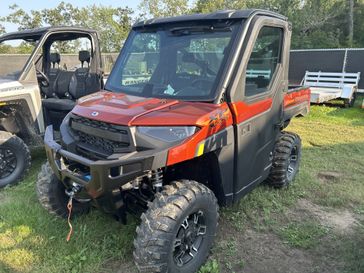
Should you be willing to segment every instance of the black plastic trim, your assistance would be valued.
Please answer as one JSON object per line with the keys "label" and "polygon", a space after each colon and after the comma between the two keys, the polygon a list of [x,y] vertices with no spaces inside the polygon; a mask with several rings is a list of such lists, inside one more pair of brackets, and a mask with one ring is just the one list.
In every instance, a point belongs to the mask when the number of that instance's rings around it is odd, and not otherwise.
{"label": "black plastic trim", "polygon": [[173,17],[157,18],[147,20],[138,22],[132,26],[133,28],[150,26],[155,25],[175,23],[181,22],[194,21],[220,20],[233,19],[245,19],[256,14],[268,16],[276,18],[283,20],[287,20],[287,17],[284,16],[277,13],[265,10],[257,9],[248,9],[244,10],[222,10],[211,13],[205,14],[199,14],[185,15]]}
{"label": "black plastic trim", "polygon": [[[64,182],[71,180],[84,186],[89,194],[94,198],[118,188],[140,176],[144,175],[149,171],[165,167],[167,161],[168,149],[153,150],[126,154],[115,160],[98,160],[94,161],[83,157],[74,153],[64,150],[61,145],[54,140],[53,126],[48,126],[45,133],[44,143],[48,160],[54,172],[59,179]],[[61,159],[63,158],[79,164],[90,169],[91,180],[87,180],[79,174],[67,168],[67,167]],[[120,167],[123,169],[123,173],[117,176],[111,176],[109,170],[114,167]]]}
{"label": "black plastic trim", "polygon": [[284,109],[284,121],[290,120],[291,119],[296,116],[302,115],[303,116],[307,115],[309,111],[309,102],[306,101],[301,103]]}

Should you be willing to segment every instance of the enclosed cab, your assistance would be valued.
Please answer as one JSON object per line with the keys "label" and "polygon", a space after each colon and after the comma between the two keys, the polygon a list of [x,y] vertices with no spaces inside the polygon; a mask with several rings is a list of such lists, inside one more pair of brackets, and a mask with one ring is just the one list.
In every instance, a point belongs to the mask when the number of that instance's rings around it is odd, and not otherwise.
{"label": "enclosed cab", "polygon": [[[45,136],[45,144],[49,163],[44,165],[37,184],[39,198],[44,207],[61,216],[68,216],[67,202],[81,213],[93,204],[125,221],[125,211],[143,212],[135,243],[134,257],[139,270],[147,272],[195,272],[206,258],[216,232],[218,217],[218,205],[228,205],[238,201],[245,194],[264,181],[276,187],[288,186],[293,180],[299,168],[301,143],[298,135],[282,131],[294,116],[307,114],[309,110],[310,90],[303,87],[288,91],[288,70],[291,28],[285,17],[275,13],[259,10],[223,11],[213,13],[147,20],[134,25],[103,90],[83,98],[61,124],[61,142],[55,141],[52,127],[48,127]],[[55,195],[65,192],[62,199],[42,198]]]}

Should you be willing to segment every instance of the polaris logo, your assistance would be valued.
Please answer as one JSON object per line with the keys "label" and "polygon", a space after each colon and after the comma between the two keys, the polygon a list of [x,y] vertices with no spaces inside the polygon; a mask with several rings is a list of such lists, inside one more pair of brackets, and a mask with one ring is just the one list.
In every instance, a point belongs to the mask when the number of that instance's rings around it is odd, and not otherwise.
{"label": "polaris logo", "polygon": [[97,111],[93,112],[92,111],[91,116],[95,117],[99,115],[99,112],[95,112]]}

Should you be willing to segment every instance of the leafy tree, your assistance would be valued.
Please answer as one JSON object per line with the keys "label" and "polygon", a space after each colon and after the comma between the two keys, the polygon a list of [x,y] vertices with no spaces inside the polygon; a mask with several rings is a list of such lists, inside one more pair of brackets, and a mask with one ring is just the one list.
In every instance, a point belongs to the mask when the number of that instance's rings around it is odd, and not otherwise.
{"label": "leafy tree", "polygon": [[79,9],[75,14],[74,18],[79,25],[98,30],[99,31],[102,47],[102,52],[112,52],[119,51],[131,28],[132,22],[131,16],[134,12],[128,8],[113,8],[93,5],[86,8]]}
{"label": "leafy tree", "polygon": [[272,0],[268,1],[264,0],[247,0],[243,1],[239,0],[198,0],[193,10],[196,12],[206,13],[204,12],[212,12],[217,10],[232,9],[241,9],[254,8],[265,9],[275,11],[286,15],[287,16],[293,13],[294,9],[298,7],[301,1],[299,0]]}
{"label": "leafy tree", "polygon": [[221,0],[198,0],[196,3],[195,7],[193,8],[193,12],[201,13],[205,13],[212,12],[218,10],[222,10],[227,9],[231,7],[235,7],[236,4],[235,1]]}
{"label": "leafy tree", "polygon": [[348,40],[349,46],[352,46],[353,44],[354,20],[354,0],[349,0],[348,3],[348,36]]}
{"label": "leafy tree", "polygon": [[126,37],[131,27],[132,21],[131,15],[134,13],[130,8],[119,8],[100,6],[95,5],[79,8],[75,7],[71,4],[62,2],[56,7],[51,9],[45,9],[37,11],[31,10],[29,13],[25,11],[17,5],[10,6],[11,13],[7,16],[0,18],[0,21],[12,23],[18,25],[18,30],[36,28],[49,25],[51,26],[64,25],[77,25],[98,30],[100,35],[101,45],[102,52],[118,52],[122,46],[122,42]]}
{"label": "leafy tree", "polygon": [[335,0],[328,1],[314,0],[307,0],[302,8],[296,10],[289,18],[293,24],[293,33],[292,46],[295,48],[316,48],[339,47],[341,46],[341,37],[344,31],[340,27],[343,23],[341,16],[344,5],[343,1]]}
{"label": "leafy tree", "polygon": [[[226,9],[262,8],[278,12],[288,17],[293,26],[292,48],[329,48],[355,46],[364,48],[364,0],[269,0],[197,0],[193,1],[185,0],[142,0],[139,9],[142,13],[138,16],[142,18],[173,16],[191,13],[203,13]],[[131,27],[133,11],[129,8],[118,8],[92,5],[84,8],[79,8],[62,1],[56,8],[27,12],[16,5],[10,6],[11,12],[8,16],[0,18],[0,22],[10,22],[18,25],[19,29],[34,28],[49,25],[78,25],[95,29],[99,31],[101,39],[102,49],[105,53],[119,50]],[[0,24],[0,33],[4,32],[4,28]]]}
{"label": "leafy tree", "polygon": [[4,45],[0,44],[0,54],[9,54],[11,51],[12,47],[9,45]]}
{"label": "leafy tree", "polygon": [[268,1],[264,0],[247,0],[243,1],[235,0],[197,0],[193,8],[193,12],[202,12],[202,13],[225,9],[234,9],[257,8],[265,9],[278,12],[288,17],[289,21],[291,21],[293,26],[292,48],[327,48],[344,47],[354,45],[364,47],[364,39],[362,34],[364,29],[364,0],[350,0],[346,1],[340,0],[272,0]]}
{"label": "leafy tree", "polygon": [[180,15],[190,13],[190,9],[188,4],[189,0],[142,0],[141,4],[139,6],[143,13],[141,16],[144,17],[164,17]]}
{"label": "leafy tree", "polygon": [[354,5],[354,16],[353,35],[353,46],[358,47],[364,47],[364,34],[363,36],[364,30],[364,1],[362,0],[361,1],[357,1]]}
{"label": "leafy tree", "polygon": [[20,8],[17,4],[14,4],[8,7],[11,11],[11,13],[7,16],[0,18],[0,21],[7,22],[15,24],[19,26],[18,29],[20,30],[33,28],[37,28],[41,26],[42,22],[41,12],[37,11],[30,11],[30,13],[25,12],[24,10]]}
{"label": "leafy tree", "polygon": [[20,45],[16,46],[12,46],[8,44],[0,44],[0,54],[29,54],[33,51],[34,47],[34,44],[30,43],[22,42]]}

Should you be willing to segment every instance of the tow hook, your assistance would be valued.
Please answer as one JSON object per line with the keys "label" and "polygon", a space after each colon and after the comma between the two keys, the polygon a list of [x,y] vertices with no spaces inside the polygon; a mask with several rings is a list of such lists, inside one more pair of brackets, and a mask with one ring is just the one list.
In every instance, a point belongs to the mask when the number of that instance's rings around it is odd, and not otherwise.
{"label": "tow hook", "polygon": [[73,186],[69,189],[66,189],[65,191],[66,195],[70,197],[70,198],[74,198],[74,197],[77,193],[81,191],[82,188],[81,185],[78,184],[73,182],[72,185]]}
{"label": "tow hook", "polygon": [[74,197],[82,188],[81,186],[75,183],[72,183],[72,188],[68,190],[66,188],[65,192],[68,197],[69,195],[69,200],[67,204],[68,215],[67,219],[69,227],[69,232],[67,236],[66,241],[69,242],[73,233],[73,227],[71,223],[71,218],[73,205],[73,201]]}

